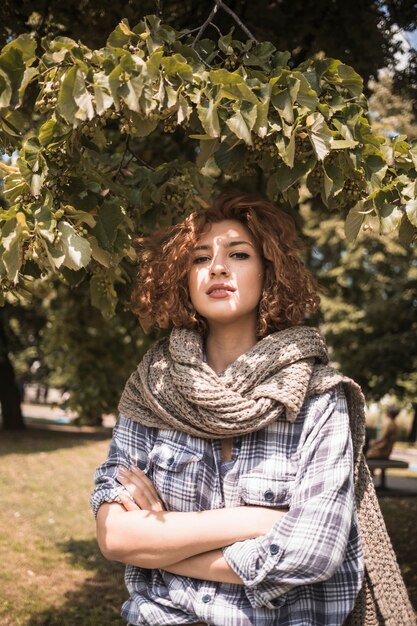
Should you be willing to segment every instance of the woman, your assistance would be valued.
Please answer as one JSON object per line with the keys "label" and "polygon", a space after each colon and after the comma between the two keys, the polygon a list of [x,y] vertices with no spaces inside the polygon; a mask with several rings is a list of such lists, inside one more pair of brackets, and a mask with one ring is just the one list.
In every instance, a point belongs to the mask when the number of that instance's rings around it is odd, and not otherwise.
{"label": "woman", "polygon": [[[149,240],[142,249],[134,298],[136,312],[144,328],[173,326],[170,336],[150,349],[128,381],[119,404],[120,415],[106,462],[96,471],[96,488],[92,498],[99,545],[105,557],[126,563],[126,583],[130,596],[121,613],[131,625],[209,624],[215,626],[279,625],[290,626],[342,625],[348,618],[355,624],[413,623],[411,610],[359,450],[363,443],[363,399],[356,385],[327,366],[327,352],[322,336],[314,329],[301,325],[306,315],[315,311],[319,303],[314,282],[300,261],[300,247],[291,218],[259,195],[221,195],[210,209],[190,215],[180,224]],[[384,576],[379,560],[369,555],[374,539],[384,550]],[[366,506],[359,533],[357,509]],[[364,584],[364,552],[368,569]],[[373,600],[384,595],[381,607]]]}

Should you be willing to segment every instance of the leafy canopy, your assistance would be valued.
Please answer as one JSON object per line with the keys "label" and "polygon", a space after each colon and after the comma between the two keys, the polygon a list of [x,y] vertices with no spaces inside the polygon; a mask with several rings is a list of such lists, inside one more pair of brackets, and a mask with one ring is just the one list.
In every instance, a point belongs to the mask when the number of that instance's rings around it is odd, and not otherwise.
{"label": "leafy canopy", "polygon": [[[129,284],[133,258],[132,237],[176,222],[187,213],[210,202],[211,195],[228,185],[262,190],[290,211],[297,206],[301,183],[330,210],[339,210],[346,218],[346,235],[352,242],[368,220],[377,218],[381,234],[398,230],[401,242],[412,243],[417,231],[416,167],[417,147],[401,136],[391,140],[375,135],[369,124],[362,80],[352,68],[329,57],[306,61],[297,67],[289,67],[289,53],[277,51],[270,42],[236,41],[231,32],[215,41],[193,38],[189,31],[176,31],[151,14],[132,29],[124,19],[110,35],[106,46],[95,51],[67,37],[44,38],[40,55],[32,35],[22,35],[5,46],[0,54],[0,104],[1,146],[6,155],[18,150],[16,163],[0,162],[7,206],[0,211],[0,292],[28,298],[33,279],[53,273],[72,286],[89,280],[91,302],[109,317],[114,313],[120,285]],[[164,161],[154,168],[144,158],[148,136],[174,132],[182,139],[187,157]]]}

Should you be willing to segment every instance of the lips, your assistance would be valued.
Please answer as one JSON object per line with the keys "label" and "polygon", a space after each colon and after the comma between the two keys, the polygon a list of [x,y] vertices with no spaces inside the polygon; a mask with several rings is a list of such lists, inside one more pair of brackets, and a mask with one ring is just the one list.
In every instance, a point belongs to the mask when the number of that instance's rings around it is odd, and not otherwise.
{"label": "lips", "polygon": [[207,294],[210,295],[223,294],[229,292],[234,292],[237,290],[233,286],[225,284],[212,284],[207,291]]}

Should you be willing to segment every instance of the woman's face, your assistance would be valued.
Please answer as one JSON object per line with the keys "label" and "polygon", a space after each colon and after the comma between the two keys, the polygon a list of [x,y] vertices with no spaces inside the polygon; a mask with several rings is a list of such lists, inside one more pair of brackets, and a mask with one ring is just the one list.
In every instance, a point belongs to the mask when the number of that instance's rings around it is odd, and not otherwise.
{"label": "woman's face", "polygon": [[198,313],[207,320],[209,328],[216,324],[228,324],[250,320],[256,326],[258,306],[262,291],[263,279],[263,261],[250,232],[243,224],[236,220],[225,220],[214,224],[209,224],[197,242],[192,254],[192,264],[188,274],[188,283],[191,302]]}

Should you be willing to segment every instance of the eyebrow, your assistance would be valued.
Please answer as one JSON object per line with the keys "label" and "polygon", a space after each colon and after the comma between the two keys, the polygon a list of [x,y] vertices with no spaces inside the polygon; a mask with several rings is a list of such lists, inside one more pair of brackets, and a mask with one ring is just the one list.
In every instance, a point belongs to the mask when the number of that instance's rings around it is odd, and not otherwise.
{"label": "eyebrow", "polygon": [[[236,240],[232,240],[225,244],[225,248],[230,248],[246,244],[254,248],[253,244],[247,241]],[[195,251],[204,250],[209,250],[213,247],[207,244],[205,245],[200,245],[196,246],[193,250]]]}

